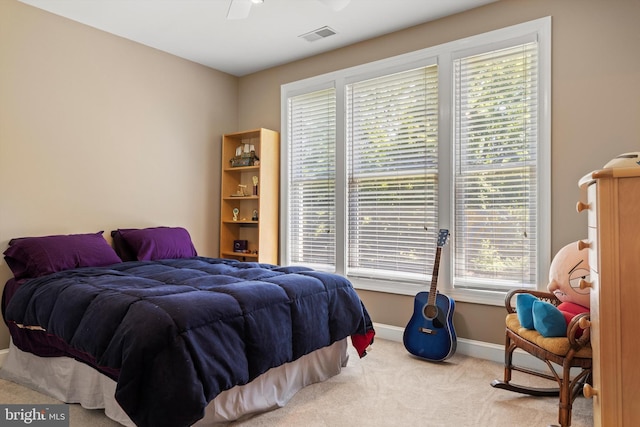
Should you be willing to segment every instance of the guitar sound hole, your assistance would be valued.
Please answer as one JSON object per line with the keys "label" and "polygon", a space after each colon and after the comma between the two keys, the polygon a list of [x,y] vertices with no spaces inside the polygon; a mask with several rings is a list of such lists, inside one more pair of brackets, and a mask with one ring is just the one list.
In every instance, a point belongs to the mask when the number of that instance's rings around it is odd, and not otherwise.
{"label": "guitar sound hole", "polygon": [[437,307],[434,305],[426,305],[424,309],[424,313],[425,317],[429,319],[433,319],[437,317],[438,311]]}
{"label": "guitar sound hole", "polygon": [[424,316],[431,321],[433,327],[438,329],[443,328],[445,324],[445,320],[441,312],[436,305],[425,305],[423,312]]}

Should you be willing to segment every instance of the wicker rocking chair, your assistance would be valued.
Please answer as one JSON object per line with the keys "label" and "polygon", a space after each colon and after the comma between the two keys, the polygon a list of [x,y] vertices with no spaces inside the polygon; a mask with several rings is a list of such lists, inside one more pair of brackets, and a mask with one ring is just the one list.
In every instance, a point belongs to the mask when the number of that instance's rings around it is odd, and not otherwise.
{"label": "wicker rocking chair", "polygon": [[[508,313],[506,317],[506,330],[504,380],[495,380],[490,384],[496,388],[537,396],[559,396],[559,415],[558,420],[561,427],[571,426],[571,413],[573,402],[582,389],[585,383],[591,383],[592,365],[592,352],[590,342],[589,314],[585,313],[575,316],[568,326],[566,337],[545,338],[536,331],[523,328],[519,323],[515,307],[515,295],[522,293],[528,293],[557,306],[561,302],[551,293],[527,290],[514,290],[506,295],[505,304]],[[512,371],[517,371],[556,381],[558,388],[535,388],[511,383]],[[548,373],[541,372],[513,364],[513,353],[517,347],[545,362],[549,369]],[[579,328],[585,329],[579,339],[574,337]],[[578,373],[571,377],[571,368],[580,368]]]}

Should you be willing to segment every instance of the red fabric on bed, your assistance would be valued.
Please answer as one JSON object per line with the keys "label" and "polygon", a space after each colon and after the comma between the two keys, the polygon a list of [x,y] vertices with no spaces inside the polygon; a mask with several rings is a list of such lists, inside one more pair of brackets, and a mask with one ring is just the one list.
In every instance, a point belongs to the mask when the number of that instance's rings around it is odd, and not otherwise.
{"label": "red fabric on bed", "polygon": [[376,332],[372,329],[363,334],[357,334],[351,335],[352,344],[359,354],[360,358],[366,356],[368,347],[373,344],[375,333]]}

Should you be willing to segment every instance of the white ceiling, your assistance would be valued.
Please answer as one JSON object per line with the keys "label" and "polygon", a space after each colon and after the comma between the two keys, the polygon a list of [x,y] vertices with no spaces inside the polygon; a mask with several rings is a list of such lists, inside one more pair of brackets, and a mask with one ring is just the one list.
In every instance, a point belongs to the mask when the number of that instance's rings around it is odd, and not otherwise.
{"label": "white ceiling", "polygon": [[[334,11],[321,0],[265,0],[262,4],[252,5],[249,15],[246,19],[234,20],[225,19],[232,0],[19,0],[25,3],[105,31],[236,76],[240,76],[314,55],[490,3],[497,0],[350,0],[342,10]],[[338,34],[312,42],[298,37],[327,25]]]}

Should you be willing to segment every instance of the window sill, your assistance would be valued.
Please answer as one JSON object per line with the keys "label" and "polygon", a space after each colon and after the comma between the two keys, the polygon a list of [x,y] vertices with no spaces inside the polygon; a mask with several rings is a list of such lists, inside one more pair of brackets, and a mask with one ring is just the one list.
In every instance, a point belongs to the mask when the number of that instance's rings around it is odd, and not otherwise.
{"label": "window sill", "polygon": [[[381,280],[367,279],[355,277],[349,278],[355,289],[409,296],[414,297],[418,292],[425,291],[429,291],[430,285],[407,282],[393,282]],[[439,287],[438,290],[455,301],[496,306],[504,306],[504,300],[506,292],[475,290],[453,290]]]}

